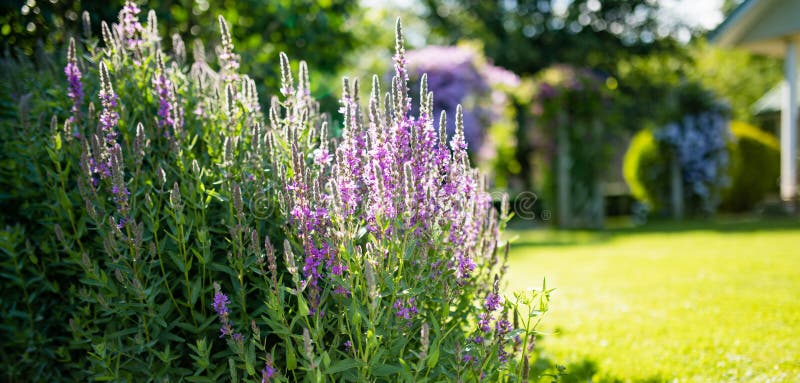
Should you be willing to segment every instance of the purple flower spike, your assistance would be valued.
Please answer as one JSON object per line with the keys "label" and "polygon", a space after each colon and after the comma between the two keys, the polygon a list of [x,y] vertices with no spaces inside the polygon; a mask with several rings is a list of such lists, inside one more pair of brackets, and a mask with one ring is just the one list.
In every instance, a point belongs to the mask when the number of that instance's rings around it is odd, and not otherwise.
{"label": "purple flower spike", "polygon": [[230,336],[232,340],[239,342],[243,341],[242,335],[233,331],[233,323],[229,316],[229,310],[228,306],[230,302],[227,296],[221,292],[220,284],[214,283],[215,294],[212,305],[219,318],[221,325],[220,331],[221,333],[220,338],[227,336]]}
{"label": "purple flower spike", "polygon": [[68,97],[72,100],[72,104],[70,120],[75,121],[79,116],[80,108],[83,98],[83,86],[81,81],[82,75],[77,63],[77,58],[75,42],[74,38],[70,38],[70,42],[68,52],[68,62],[64,69],[68,82]]}

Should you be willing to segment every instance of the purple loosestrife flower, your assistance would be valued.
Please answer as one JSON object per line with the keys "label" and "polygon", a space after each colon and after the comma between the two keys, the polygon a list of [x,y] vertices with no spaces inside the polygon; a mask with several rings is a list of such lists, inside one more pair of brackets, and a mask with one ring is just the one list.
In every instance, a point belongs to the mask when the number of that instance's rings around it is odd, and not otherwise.
{"label": "purple loosestrife flower", "polygon": [[74,38],[70,38],[68,53],[68,59],[67,64],[64,69],[68,82],[68,95],[72,102],[70,121],[73,122],[80,116],[80,107],[84,96],[83,89],[83,85],[81,81],[82,75],[77,62],[76,46]]}
{"label": "purple loosestrife flower", "polygon": [[234,47],[230,31],[226,20],[220,15],[218,19],[220,28],[221,38],[221,46],[218,54],[218,58],[221,69],[221,75],[223,83],[229,83],[238,80],[239,58],[233,51]]}
{"label": "purple loosestrife flower", "polygon": [[124,162],[121,148],[116,139],[118,134],[117,127],[119,116],[116,110],[117,104],[117,97],[113,89],[109,72],[105,62],[101,62],[100,69],[101,90],[99,96],[103,108],[100,115],[100,121],[97,132],[91,136],[90,145],[85,145],[82,160],[83,166],[89,171],[86,175],[90,180],[93,187],[99,186],[99,180],[110,180],[110,190],[118,212],[123,215],[119,222],[127,221],[124,216],[128,214],[128,199],[129,193],[124,178]]}
{"label": "purple loosestrife flower", "polygon": [[242,335],[234,332],[232,327],[233,323],[230,317],[229,306],[230,302],[227,296],[221,292],[220,284],[214,283],[215,294],[212,305],[221,323],[220,333],[221,332],[220,338],[226,336],[230,336],[233,341],[242,341]]}
{"label": "purple loosestrife flower", "polygon": [[401,299],[397,299],[392,307],[396,310],[395,314],[398,318],[406,320],[406,325],[410,326],[414,318],[419,312],[415,302],[415,297],[411,297],[405,300]]}
{"label": "purple loosestrife flower", "polygon": [[484,306],[487,311],[492,312],[498,310],[502,302],[502,298],[495,292],[490,292],[485,299]]}
{"label": "purple loosestrife flower", "polygon": [[113,89],[108,69],[105,62],[101,62],[100,69],[101,89],[99,95],[101,101],[102,109],[100,116],[100,126],[105,145],[110,147],[116,144],[116,139],[118,134],[117,129],[119,115],[116,110],[117,104],[117,97]]}
{"label": "purple loosestrife flower", "polygon": [[[161,52],[157,52],[156,59],[157,70],[153,80],[154,89],[158,100],[158,107],[157,118],[158,124],[163,130],[164,137],[179,137],[183,124],[183,110],[177,97],[175,85],[167,76]],[[172,133],[168,130],[172,128]]]}
{"label": "purple loosestrife flower", "polygon": [[134,50],[140,48],[143,43],[142,34],[144,29],[138,19],[138,16],[141,11],[139,7],[132,1],[126,1],[125,5],[119,14],[119,21],[118,30],[123,41],[127,49]]}
{"label": "purple loosestrife flower", "polygon": [[[434,265],[428,272],[453,293],[473,288],[484,279],[473,274],[490,259],[499,235],[497,216],[492,207],[485,180],[469,163],[462,108],[454,106],[454,133],[449,141],[446,131],[446,118],[442,118],[438,132],[433,114],[434,96],[427,91],[426,79],[421,83],[419,115],[412,113],[406,78],[408,73],[400,28],[398,24],[397,52],[394,58],[396,72],[388,93],[383,93],[377,76],[373,78],[372,87],[366,107],[362,110],[357,81],[344,80],[340,111],[343,118],[341,137],[331,151],[333,158],[328,161],[325,156],[328,145],[324,124],[317,119],[315,107],[307,102],[307,80],[296,90],[287,57],[281,55],[282,96],[273,100],[269,115],[271,130],[268,146],[277,163],[275,171],[281,183],[279,188],[285,195],[283,206],[303,252],[302,277],[308,285],[312,311],[321,310],[322,290],[327,287],[338,293],[358,293],[339,286],[338,279],[351,277],[339,249],[352,247],[355,252],[364,254],[364,270],[373,304],[380,293],[372,264],[379,265],[399,255],[381,243],[405,243],[411,251],[403,256],[410,260],[408,268]],[[397,321],[408,324],[418,315],[420,303],[406,297],[390,302]],[[487,326],[490,333],[493,319],[487,314]]]}
{"label": "purple loosestrife flower", "polygon": [[277,371],[273,364],[272,357],[269,355],[267,355],[267,359],[264,367],[261,372],[262,376],[261,383],[268,383],[275,375]]}

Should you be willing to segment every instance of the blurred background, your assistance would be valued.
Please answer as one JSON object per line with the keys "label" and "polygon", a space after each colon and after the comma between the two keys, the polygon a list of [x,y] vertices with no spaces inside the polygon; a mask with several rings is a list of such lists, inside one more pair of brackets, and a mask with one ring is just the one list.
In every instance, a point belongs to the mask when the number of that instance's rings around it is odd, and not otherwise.
{"label": "blurred background", "polygon": [[[451,122],[457,104],[465,105],[465,130],[473,162],[488,174],[497,196],[508,192],[517,218],[511,225],[510,288],[522,288],[547,276],[549,285],[558,287],[537,366],[541,379],[565,364],[567,381],[598,382],[722,381],[787,382],[800,380],[800,347],[795,338],[800,328],[800,303],[795,299],[800,283],[800,224],[793,209],[798,193],[785,176],[781,195],[781,166],[796,175],[797,167],[796,134],[781,136],[782,107],[787,101],[779,85],[795,68],[787,49],[773,49],[773,40],[792,41],[800,30],[800,8],[795,0],[361,0],[199,0],[155,1],[140,5],[156,10],[163,35],[180,34],[186,40],[218,41],[216,15],[223,14],[232,26],[235,49],[242,57],[241,71],[257,80],[263,105],[278,89],[278,52],[285,51],[292,60],[306,59],[311,69],[312,91],[326,111],[337,111],[342,76],[389,75],[396,17],[403,18],[412,82],[427,72],[437,111],[445,110]],[[29,58],[37,68],[64,61],[65,40],[88,30],[100,34],[100,20],[113,21],[124,1],[0,1],[0,47],[5,57]],[[19,93],[12,89],[2,95],[3,118],[12,118]],[[796,147],[791,157],[781,158],[782,147]],[[92,14],[88,24],[81,18],[84,10]]]}

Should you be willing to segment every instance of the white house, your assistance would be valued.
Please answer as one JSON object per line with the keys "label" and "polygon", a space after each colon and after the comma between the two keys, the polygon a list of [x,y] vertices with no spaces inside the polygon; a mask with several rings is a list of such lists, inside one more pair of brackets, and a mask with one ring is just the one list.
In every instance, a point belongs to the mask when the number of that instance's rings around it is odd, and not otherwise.
{"label": "white house", "polygon": [[786,206],[794,206],[798,193],[798,175],[797,171],[798,153],[798,134],[797,130],[798,120],[798,44],[800,40],[800,0],[746,0],[731,13],[727,19],[711,33],[709,41],[723,47],[735,47],[761,54],[784,57],[784,77],[781,96],[781,127],[780,131],[781,149],[781,174],[780,187],[782,200],[790,203]]}

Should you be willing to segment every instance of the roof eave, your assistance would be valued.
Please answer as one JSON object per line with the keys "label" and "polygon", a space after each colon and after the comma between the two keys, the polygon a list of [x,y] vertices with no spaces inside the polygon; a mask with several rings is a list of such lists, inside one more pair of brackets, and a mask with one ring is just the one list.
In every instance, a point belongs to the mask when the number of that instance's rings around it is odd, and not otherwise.
{"label": "roof eave", "polygon": [[741,30],[747,26],[742,25],[741,21],[747,13],[755,7],[759,0],[746,0],[738,6],[734,10],[722,23],[709,33],[708,39],[711,43],[726,47],[732,47],[737,45],[739,39],[743,34]]}

